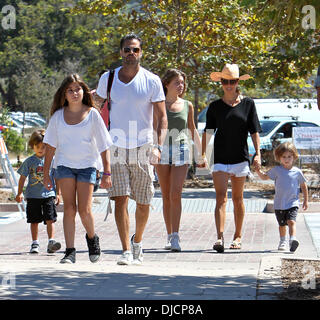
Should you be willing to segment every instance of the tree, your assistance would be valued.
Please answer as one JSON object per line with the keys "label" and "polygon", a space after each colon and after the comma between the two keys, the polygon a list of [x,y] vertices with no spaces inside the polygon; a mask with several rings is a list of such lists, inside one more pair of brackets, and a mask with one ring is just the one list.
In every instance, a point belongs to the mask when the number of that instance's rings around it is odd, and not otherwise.
{"label": "tree", "polygon": [[[47,115],[52,101],[52,95],[53,89],[58,87],[62,78],[68,72],[78,72],[90,85],[95,86],[97,81],[97,70],[103,63],[100,55],[103,49],[99,50],[97,44],[94,30],[100,28],[104,19],[82,15],[75,16],[70,14],[70,8],[78,1],[74,0],[67,1],[59,0],[37,0],[25,2],[20,0],[16,0],[11,4],[16,8],[17,20],[16,29],[0,31],[0,97],[3,103],[8,105],[12,109],[22,109],[24,105],[30,110],[39,111]],[[0,7],[5,4],[5,0],[0,0]]]}
{"label": "tree", "polygon": [[[219,70],[225,62],[234,62],[239,64],[242,72],[247,72],[254,76],[255,83],[270,92],[274,92],[279,88],[289,96],[295,95],[299,88],[306,87],[306,80],[315,68],[313,64],[319,57],[319,41],[317,37],[317,31],[303,28],[302,23],[303,16],[301,3],[307,5],[308,1],[292,0],[288,1],[264,0],[221,1],[217,0],[162,0],[150,2],[145,0],[135,1],[108,1],[96,0],[94,1],[80,1],[78,7],[74,12],[103,15],[112,19],[112,24],[107,24],[104,37],[100,39],[111,45],[114,43],[112,34],[127,33],[133,29],[145,39],[145,49],[144,63],[157,73],[162,74],[165,68],[176,67],[183,69],[189,76],[192,88],[216,88],[208,80],[209,73],[214,69]],[[248,81],[243,85],[254,88],[254,81]],[[309,2],[314,5],[316,10],[319,10],[318,0]]]}

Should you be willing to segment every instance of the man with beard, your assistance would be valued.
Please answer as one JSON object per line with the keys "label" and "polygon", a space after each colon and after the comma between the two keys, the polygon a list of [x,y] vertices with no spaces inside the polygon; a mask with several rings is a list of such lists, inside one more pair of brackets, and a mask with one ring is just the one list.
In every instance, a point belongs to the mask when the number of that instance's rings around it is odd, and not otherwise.
{"label": "man with beard", "polygon": [[[113,82],[111,87],[110,132],[114,144],[111,150],[111,170],[113,187],[109,190],[109,198],[115,201],[115,218],[122,246],[123,252],[118,261],[118,265],[141,264],[143,260],[142,241],[143,233],[148,220],[150,206],[154,192],[153,183],[153,166],[159,161],[167,127],[167,120],[165,108],[165,97],[160,78],[139,65],[142,54],[142,41],[136,34],[128,34],[120,40],[120,54],[122,58],[122,66],[115,69]],[[135,217],[136,223],[135,234],[129,237],[129,226],[128,203],[129,197],[136,201],[136,210]],[[101,76],[96,93],[98,103],[107,98],[107,85],[110,72],[106,72]],[[153,135],[155,130],[157,134]]]}

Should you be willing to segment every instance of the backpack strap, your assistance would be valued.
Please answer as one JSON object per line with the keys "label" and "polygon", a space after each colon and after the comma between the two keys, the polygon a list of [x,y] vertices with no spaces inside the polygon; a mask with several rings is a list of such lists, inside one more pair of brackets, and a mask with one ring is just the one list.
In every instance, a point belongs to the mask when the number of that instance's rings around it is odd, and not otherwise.
{"label": "backpack strap", "polygon": [[109,113],[108,122],[108,127],[110,130],[110,117],[111,103],[111,99],[110,94],[113,81],[114,77],[115,70],[113,69],[111,69],[109,73],[107,88],[107,105]]}

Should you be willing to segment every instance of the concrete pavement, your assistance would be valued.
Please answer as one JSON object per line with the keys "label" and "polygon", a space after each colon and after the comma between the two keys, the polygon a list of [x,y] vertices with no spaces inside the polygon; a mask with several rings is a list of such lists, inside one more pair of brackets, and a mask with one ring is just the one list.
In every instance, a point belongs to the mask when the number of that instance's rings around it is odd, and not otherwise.
{"label": "concrete pavement", "polygon": [[[0,299],[72,299],[145,300],[255,300],[276,299],[275,292],[281,289],[274,271],[279,267],[280,257],[311,258],[318,259],[320,243],[316,235],[320,233],[320,213],[299,213],[297,221],[297,235],[301,245],[293,256],[290,252],[281,253],[277,252],[278,238],[278,227],[274,214],[264,213],[259,194],[247,192],[248,205],[243,228],[242,250],[232,250],[228,249],[233,237],[234,227],[232,209],[228,210],[225,231],[225,254],[218,254],[211,249],[216,237],[213,212],[214,208],[214,197],[213,190],[205,190],[189,189],[183,193],[183,211],[180,232],[182,252],[178,253],[169,252],[163,249],[165,243],[166,233],[161,210],[161,194],[157,191],[143,241],[144,255],[144,262],[142,266],[117,266],[116,261],[121,252],[121,248],[113,213],[104,222],[107,200],[103,192],[93,199],[96,231],[99,236],[102,253],[100,260],[95,264],[89,262],[84,229],[77,215],[76,238],[77,262],[73,265],[64,265],[59,263],[65,249],[63,232],[62,213],[59,213],[56,225],[56,239],[62,243],[62,249],[53,255],[46,253],[47,238],[45,226],[41,224],[39,235],[41,253],[34,255],[28,253],[31,242],[29,227],[26,222],[17,217],[8,223],[10,216],[0,216]],[[134,234],[134,203],[130,203],[130,233]]]}

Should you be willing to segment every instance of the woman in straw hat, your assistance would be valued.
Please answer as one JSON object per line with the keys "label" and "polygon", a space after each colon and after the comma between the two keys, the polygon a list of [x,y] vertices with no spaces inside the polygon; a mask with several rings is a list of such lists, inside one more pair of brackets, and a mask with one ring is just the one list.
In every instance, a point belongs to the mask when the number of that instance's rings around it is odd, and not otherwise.
{"label": "woman in straw hat", "polygon": [[213,72],[210,76],[212,80],[221,82],[224,93],[222,98],[211,103],[206,114],[206,125],[202,140],[202,157],[205,158],[205,153],[208,141],[210,141],[211,135],[215,133],[214,148],[214,164],[211,169],[216,193],[216,198],[215,219],[218,238],[212,249],[220,253],[224,252],[224,229],[226,214],[227,192],[229,178],[231,179],[232,195],[234,210],[235,231],[232,243],[231,242],[230,249],[241,249],[241,244],[242,228],[245,210],[243,200],[244,185],[246,177],[250,172],[250,167],[247,142],[248,132],[250,132],[256,152],[254,159],[254,163],[261,164],[260,153],[260,144],[259,133],[261,129],[254,102],[251,98],[241,97],[238,87],[239,80],[246,80],[251,77],[246,74],[239,77],[239,69],[237,64],[226,64],[221,72]]}

